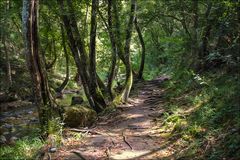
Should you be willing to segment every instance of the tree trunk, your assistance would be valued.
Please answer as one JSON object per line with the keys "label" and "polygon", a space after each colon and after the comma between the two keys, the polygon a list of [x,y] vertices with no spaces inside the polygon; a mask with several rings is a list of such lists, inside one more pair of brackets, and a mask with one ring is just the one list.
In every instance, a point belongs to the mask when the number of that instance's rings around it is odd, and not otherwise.
{"label": "tree trunk", "polygon": [[67,1],[69,12],[72,14],[67,14],[65,9],[64,8],[64,1],[62,0],[58,0],[62,13],[61,17],[64,23],[64,26],[67,33],[68,39],[70,46],[78,71],[79,75],[80,75],[85,94],[91,107],[98,113],[102,111],[105,106],[105,101],[101,101],[103,100],[103,98],[99,89],[97,89],[97,96],[91,94],[89,79],[90,81],[90,76],[88,72],[89,67],[88,58],[85,49],[84,41],[83,41],[78,29],[73,7],[71,1]]}
{"label": "tree trunk", "polygon": [[12,85],[12,81],[11,70],[11,66],[10,62],[9,55],[7,48],[6,44],[7,46],[5,39],[3,39],[4,50],[5,52],[5,56],[6,70],[7,85],[8,90]]}
{"label": "tree trunk", "polygon": [[96,31],[97,27],[96,14],[96,10],[98,6],[98,0],[92,0],[91,20],[90,37],[89,56],[90,54],[90,65],[89,69],[90,77],[90,90],[91,94],[96,94],[97,81],[96,80]]}
{"label": "tree trunk", "polygon": [[[7,48],[6,35],[5,37],[6,32],[4,35],[4,32],[2,36],[1,39],[2,37],[2,42],[5,54],[5,58],[6,70],[6,75],[7,85],[7,89],[9,89],[12,85],[11,67],[11,65],[9,57],[9,53]],[[10,1],[8,0],[6,2],[5,10],[5,14],[8,14],[10,6]],[[9,26],[9,23],[6,21],[3,22],[5,23],[1,25],[3,26],[5,30],[7,30]]]}
{"label": "tree trunk", "polygon": [[[33,89],[35,100],[35,102],[38,108],[39,118],[41,126],[42,134],[45,138],[48,134],[48,124],[51,119],[58,114],[61,114],[59,109],[56,109],[49,88],[48,84],[46,71],[42,58],[39,53],[39,49],[38,26],[38,0],[23,0],[23,10],[22,14],[23,30],[25,41],[25,45],[26,59],[32,80],[33,84]],[[58,111],[58,113],[55,112]]]}
{"label": "tree trunk", "polygon": [[111,43],[112,49],[112,58],[110,70],[108,78],[108,84],[107,86],[110,97],[113,101],[114,97],[114,93],[113,88],[112,84],[113,86],[113,82],[116,72],[116,68],[117,54],[117,50],[115,38],[113,33],[112,18],[112,0],[108,0],[108,31]]}
{"label": "tree trunk", "polygon": [[118,56],[124,64],[125,66],[126,64],[126,63],[124,55],[124,51],[122,41],[124,40],[121,37],[122,33],[121,35],[120,29],[121,31],[120,27],[119,12],[117,5],[117,0],[112,0],[113,9],[114,21],[114,28],[113,32],[114,31],[116,46],[117,50],[117,54]]}
{"label": "tree trunk", "polygon": [[136,17],[134,22],[136,30],[138,34],[139,39],[142,49],[141,60],[140,67],[138,73],[138,79],[143,79],[143,74],[145,59],[145,45],[141,31],[140,27],[138,25],[137,19]]}
{"label": "tree trunk", "polygon": [[208,7],[205,14],[206,24],[206,25],[202,39],[202,45],[201,49],[199,53],[199,58],[203,60],[208,53],[206,52],[208,52],[207,48],[208,44],[208,41],[210,37],[210,33],[212,28],[212,22],[210,20],[209,16],[211,11],[212,5],[211,1],[208,5]]}
{"label": "tree trunk", "polygon": [[66,74],[65,78],[63,82],[60,86],[60,87],[55,90],[60,93],[64,90],[68,83],[69,79],[70,72],[69,69],[69,56],[67,50],[65,37],[64,32],[63,26],[61,24],[61,28],[62,44],[64,52],[64,54],[66,61]]}
{"label": "tree trunk", "polygon": [[50,54],[52,52],[54,55],[54,60],[53,58],[52,62],[48,63],[46,61],[45,65],[46,63],[46,69],[49,70],[52,68],[53,68],[53,67],[57,60],[56,46],[54,39],[52,42],[52,45],[50,46],[51,50]]}
{"label": "tree trunk", "polygon": [[105,101],[99,87],[98,87],[96,69],[96,38],[97,20],[97,16],[98,0],[92,0],[91,20],[90,37],[90,44],[89,48],[90,62],[89,70],[90,76],[90,91],[94,98],[95,103],[97,103],[100,105],[104,107],[106,107]]}
{"label": "tree trunk", "polygon": [[130,92],[132,85],[133,78],[132,71],[131,61],[130,50],[130,46],[132,31],[134,21],[135,17],[136,5],[136,0],[131,0],[131,11],[129,20],[128,25],[126,32],[126,38],[124,51],[125,51],[126,70],[126,75],[125,86],[122,97],[123,102],[127,102]]}
{"label": "tree trunk", "polygon": [[197,33],[198,25],[198,17],[199,19],[198,12],[198,0],[195,0],[192,2],[193,6],[192,4],[193,12],[193,28],[192,33],[191,50],[191,57],[192,61],[191,63],[191,67],[196,70],[197,69],[199,64],[198,61],[199,61],[198,57],[199,53],[198,40],[198,31]]}
{"label": "tree trunk", "polygon": [[117,50],[117,54],[124,64],[126,69],[126,76],[124,88],[121,92],[114,100],[115,103],[119,103],[120,101],[125,102],[127,102],[130,92],[132,86],[133,76],[131,64],[130,50],[130,46],[132,31],[134,21],[135,17],[136,5],[136,0],[131,0],[131,7],[129,21],[126,29],[125,46],[123,50],[123,46],[120,32],[120,24],[118,12],[119,12],[117,7],[116,0],[113,0],[113,11],[115,23],[114,27],[115,27],[114,33],[115,35]]}

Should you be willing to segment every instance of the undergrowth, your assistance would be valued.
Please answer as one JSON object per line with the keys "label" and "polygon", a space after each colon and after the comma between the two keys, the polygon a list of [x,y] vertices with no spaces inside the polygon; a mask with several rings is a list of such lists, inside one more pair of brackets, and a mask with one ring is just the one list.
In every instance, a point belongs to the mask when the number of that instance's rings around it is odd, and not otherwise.
{"label": "undergrowth", "polygon": [[208,159],[212,160],[219,159],[240,159],[240,121],[239,94],[240,84],[238,75],[233,75],[218,71],[201,74],[194,74],[194,72],[190,72],[185,70],[185,71],[175,74],[169,82],[166,82],[165,87],[167,91],[165,96],[166,102],[164,106],[166,111],[163,117],[162,130],[165,128],[171,133],[169,137],[177,139],[178,143],[175,147],[180,150],[176,155],[177,158],[182,159]]}
{"label": "undergrowth", "polygon": [[5,160],[11,160],[28,159],[34,159],[37,153],[44,144],[44,142],[39,138],[35,137],[33,138],[25,138],[18,140],[14,146],[4,146],[0,147],[0,159]]}

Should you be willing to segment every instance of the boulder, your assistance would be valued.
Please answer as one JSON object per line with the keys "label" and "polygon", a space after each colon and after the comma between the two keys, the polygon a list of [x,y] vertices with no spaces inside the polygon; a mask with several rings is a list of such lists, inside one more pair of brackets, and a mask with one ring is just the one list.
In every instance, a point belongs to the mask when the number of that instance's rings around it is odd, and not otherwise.
{"label": "boulder", "polygon": [[16,93],[11,93],[5,94],[1,93],[0,96],[0,103],[9,102],[11,102],[19,100],[19,99]]}
{"label": "boulder", "polygon": [[17,137],[11,137],[9,140],[9,144],[14,145],[15,145],[15,144],[18,139]]}
{"label": "boulder", "polygon": [[83,102],[83,98],[80,96],[73,96],[72,98],[71,105],[73,105],[82,104]]}
{"label": "boulder", "polygon": [[7,141],[6,137],[2,135],[0,137],[0,143],[1,145],[6,143]]}
{"label": "boulder", "polygon": [[97,117],[97,116],[96,112],[92,109],[91,108],[79,105],[73,105],[75,106],[66,107],[66,109],[64,115],[64,122],[66,126],[73,127],[79,127],[79,126],[83,127],[92,125],[95,121]]}
{"label": "boulder", "polygon": [[59,99],[63,99],[64,97],[63,93],[61,92],[56,92],[56,98]]}

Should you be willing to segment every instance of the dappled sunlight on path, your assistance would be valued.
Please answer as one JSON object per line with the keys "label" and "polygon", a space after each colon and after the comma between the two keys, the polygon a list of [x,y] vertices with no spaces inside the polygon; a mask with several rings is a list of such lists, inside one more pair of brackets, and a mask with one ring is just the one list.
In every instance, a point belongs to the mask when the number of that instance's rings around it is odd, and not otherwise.
{"label": "dappled sunlight on path", "polygon": [[[95,127],[90,129],[95,132],[89,132],[84,139],[69,145],[70,146],[65,145],[57,154],[59,159],[80,159],[81,156],[87,159],[154,159],[166,157],[170,156],[174,153],[171,149],[171,142],[167,141],[157,133],[156,129],[156,125],[153,120],[153,115],[159,112],[159,107],[157,110],[156,108],[157,104],[161,103],[161,96],[162,92],[160,86],[163,80],[164,79],[157,79],[155,80],[138,83],[135,87],[134,91],[137,91],[137,95],[134,93],[128,104],[118,106],[118,109],[111,118],[101,117],[99,123],[97,123]],[[164,110],[160,110],[162,112]]]}

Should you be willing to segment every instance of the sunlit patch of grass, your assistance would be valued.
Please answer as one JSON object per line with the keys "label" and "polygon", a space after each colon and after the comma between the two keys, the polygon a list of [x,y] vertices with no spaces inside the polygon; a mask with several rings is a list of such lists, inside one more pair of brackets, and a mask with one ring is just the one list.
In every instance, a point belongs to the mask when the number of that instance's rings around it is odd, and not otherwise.
{"label": "sunlit patch of grass", "polygon": [[176,78],[177,82],[173,79],[172,82],[167,82],[166,87],[167,88],[165,98],[168,102],[163,106],[166,111],[163,117],[157,119],[164,122],[160,125],[159,134],[171,132],[171,136],[167,135],[170,138],[174,137],[179,142],[175,144],[176,149],[183,145],[182,151],[177,154],[176,157],[186,159],[192,159],[196,158],[205,159],[240,158],[240,154],[238,154],[239,149],[240,135],[236,133],[240,131],[240,122],[238,98],[239,82],[234,76],[225,74],[214,74],[210,73],[203,76],[197,75],[197,78],[193,79],[196,76],[187,75],[183,76],[184,81],[179,81],[179,77]]}
{"label": "sunlit patch of grass", "polygon": [[72,149],[70,148],[75,148],[79,145],[82,144],[78,142],[84,141],[84,137],[85,139],[88,134],[87,132],[83,133],[79,132],[75,132],[66,130],[65,132],[63,144],[62,146],[65,148]]}
{"label": "sunlit patch of grass", "polygon": [[70,132],[72,133],[70,133],[72,138],[75,140],[81,140],[86,137],[87,133],[88,132],[84,133]]}
{"label": "sunlit patch of grass", "polygon": [[71,104],[72,96],[76,94],[65,94],[63,99],[57,99],[58,104],[60,104],[62,106],[70,106]]}
{"label": "sunlit patch of grass", "polygon": [[18,140],[14,146],[2,146],[0,149],[0,155],[1,159],[9,159],[13,160],[26,159],[34,159],[34,157],[36,154],[44,144],[42,140],[36,137],[32,139],[28,138],[26,138]]}

